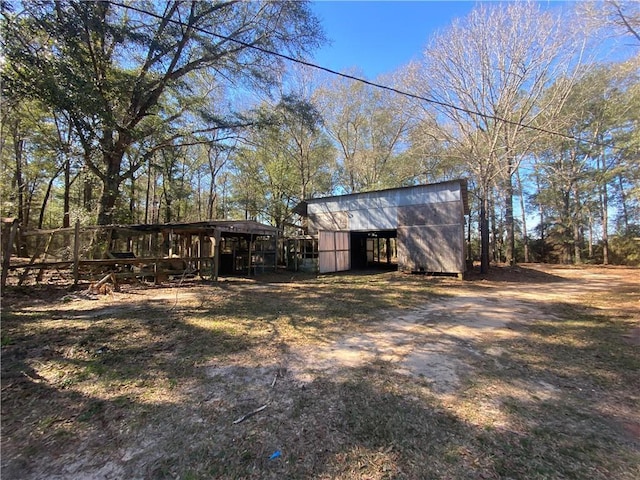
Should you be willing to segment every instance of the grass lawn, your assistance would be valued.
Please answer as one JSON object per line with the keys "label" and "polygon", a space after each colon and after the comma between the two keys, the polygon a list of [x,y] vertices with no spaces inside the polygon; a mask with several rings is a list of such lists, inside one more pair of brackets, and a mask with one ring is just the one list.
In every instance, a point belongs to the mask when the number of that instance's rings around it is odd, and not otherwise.
{"label": "grass lawn", "polygon": [[[511,478],[640,479],[640,359],[637,333],[640,299],[638,269],[565,269],[532,265],[466,281],[405,275],[396,272],[313,277],[282,274],[247,279],[231,278],[216,284],[190,282],[160,288],[125,286],[122,292],[94,299],[42,287],[4,293],[2,316],[2,479],[72,478],[209,478],[474,479]],[[401,361],[420,349],[451,369],[456,381],[440,389],[428,370],[410,371],[399,368]],[[504,322],[474,331],[473,312],[455,301],[477,296],[479,317],[494,307]],[[340,357],[347,343],[349,356]]]}

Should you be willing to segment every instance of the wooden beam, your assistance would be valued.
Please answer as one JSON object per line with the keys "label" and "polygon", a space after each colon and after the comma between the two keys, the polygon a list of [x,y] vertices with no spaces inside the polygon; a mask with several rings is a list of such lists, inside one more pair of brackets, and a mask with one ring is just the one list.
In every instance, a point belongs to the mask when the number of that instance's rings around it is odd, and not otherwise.
{"label": "wooden beam", "polygon": [[79,279],[79,259],[80,237],[80,220],[78,219],[75,224],[74,233],[73,261],[73,266],[74,286],[78,285]]}
{"label": "wooden beam", "polygon": [[213,272],[213,280],[217,282],[218,281],[220,260],[221,256],[220,252],[221,236],[221,231],[217,227],[214,231],[214,243],[213,250],[214,248],[213,255],[214,259]]}
{"label": "wooden beam", "polygon": [[4,289],[6,285],[6,282],[10,266],[10,262],[11,254],[17,231],[18,227],[18,221],[16,218],[12,223],[8,242],[5,250],[3,259],[2,264],[2,268],[0,284],[0,288],[2,289],[2,293],[4,293]]}
{"label": "wooden beam", "polygon": [[250,233],[250,237],[248,247],[248,273],[247,271],[248,276],[251,276],[252,260],[252,253],[254,242],[254,235]]}
{"label": "wooden beam", "polygon": [[[18,286],[21,286],[26,278],[30,270],[32,265],[34,264],[40,253],[38,247],[38,242],[36,241],[35,251],[29,262],[29,266],[27,266],[23,272],[19,277]],[[46,258],[54,233],[50,232],[43,251],[43,262],[46,262]],[[41,268],[36,278],[36,281],[39,282],[43,272]]]}

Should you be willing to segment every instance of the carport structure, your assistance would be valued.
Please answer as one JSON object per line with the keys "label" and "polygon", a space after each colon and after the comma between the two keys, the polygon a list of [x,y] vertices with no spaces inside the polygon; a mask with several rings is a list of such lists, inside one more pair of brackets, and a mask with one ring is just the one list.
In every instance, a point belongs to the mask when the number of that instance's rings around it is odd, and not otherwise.
{"label": "carport structure", "polygon": [[467,182],[464,178],[444,182],[306,200],[297,206],[295,211],[304,217],[303,226],[307,234],[317,239],[318,245],[317,267],[320,274],[373,266],[396,267],[402,271],[438,274],[454,274],[460,276],[466,271],[465,216],[469,214]]}

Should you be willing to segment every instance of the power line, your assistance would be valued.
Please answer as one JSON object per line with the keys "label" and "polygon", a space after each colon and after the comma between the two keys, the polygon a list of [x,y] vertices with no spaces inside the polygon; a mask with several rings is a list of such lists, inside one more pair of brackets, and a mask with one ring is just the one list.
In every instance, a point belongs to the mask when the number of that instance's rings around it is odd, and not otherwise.
{"label": "power line", "polygon": [[181,21],[173,19],[167,19],[161,15],[138,8],[132,5],[126,5],[112,1],[112,4],[121,7],[184,27],[191,28],[196,31],[224,40],[233,42],[246,48],[252,49],[295,63],[367,85],[380,89],[388,91],[410,98],[452,109],[471,115],[479,116],[483,118],[506,123],[512,125],[560,137],[601,147],[617,148],[609,145],[532,125],[503,118],[495,115],[483,113],[432,98],[426,97],[401,90],[338,71],[307,61],[255,45],[193,25],[188,25]]}

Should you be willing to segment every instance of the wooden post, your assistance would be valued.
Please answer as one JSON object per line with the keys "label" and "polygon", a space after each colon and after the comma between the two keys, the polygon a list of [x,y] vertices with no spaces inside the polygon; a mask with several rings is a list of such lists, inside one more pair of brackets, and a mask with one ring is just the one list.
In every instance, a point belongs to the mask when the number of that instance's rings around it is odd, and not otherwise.
{"label": "wooden post", "polygon": [[10,265],[10,261],[13,244],[15,240],[17,232],[18,226],[18,220],[14,219],[11,226],[8,243],[7,243],[3,258],[2,265],[1,280],[0,285],[2,289],[2,293],[4,293],[4,289],[6,285],[6,282]]}
{"label": "wooden post", "polygon": [[388,237],[386,239],[386,248],[387,264],[390,265],[391,263],[391,239],[392,238]]}
{"label": "wooden post", "polygon": [[[47,261],[47,257],[49,253],[49,251],[55,231],[52,231],[49,236],[44,250],[43,260],[41,261],[45,262]],[[36,277],[36,282],[38,283],[43,280],[42,279],[44,274],[44,268],[40,268],[38,273]]]}
{"label": "wooden post", "polygon": [[204,236],[202,232],[201,231],[198,235],[197,250],[197,257],[198,259],[195,267],[199,272],[203,268],[204,248]]}
{"label": "wooden post", "polygon": [[217,227],[214,231],[214,239],[215,243],[213,247],[214,248],[213,255],[214,259],[213,272],[213,280],[218,282],[220,260],[221,232]]}
{"label": "wooden post", "polygon": [[[275,240],[274,271],[275,272],[277,272],[278,263],[279,255],[284,253],[284,238],[283,241],[283,247],[282,251],[279,247],[279,231],[276,231]],[[284,262],[284,257],[283,259],[283,264]]]}
{"label": "wooden post", "polygon": [[184,250],[179,254],[183,257],[187,256],[186,257],[190,259],[188,262],[188,267],[190,270],[194,270],[194,266],[192,258],[194,257],[193,253],[192,244],[192,234],[188,231],[183,238],[184,244]]}
{"label": "wooden post", "polygon": [[73,261],[73,266],[74,286],[77,286],[79,279],[79,259],[80,237],[80,220],[78,219],[75,224],[74,233]]}
{"label": "wooden post", "polygon": [[253,234],[250,234],[250,237],[248,249],[249,250],[248,255],[248,276],[251,276],[252,260],[252,253],[254,241],[253,238]]}

